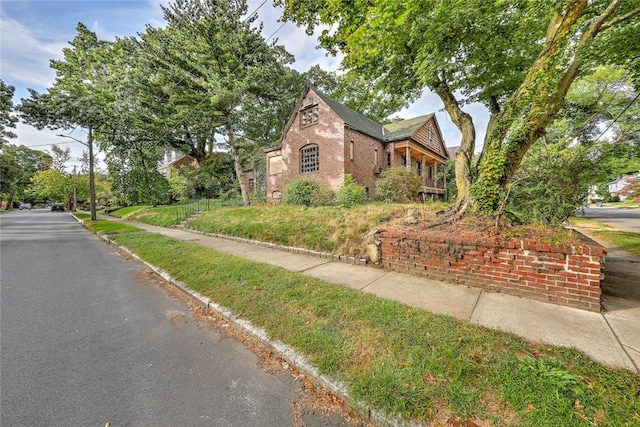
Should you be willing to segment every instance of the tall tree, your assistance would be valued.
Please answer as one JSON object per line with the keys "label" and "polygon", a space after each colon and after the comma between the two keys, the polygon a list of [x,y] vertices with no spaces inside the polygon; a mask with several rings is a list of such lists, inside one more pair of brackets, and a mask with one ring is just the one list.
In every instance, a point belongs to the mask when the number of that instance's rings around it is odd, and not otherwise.
{"label": "tall tree", "polygon": [[56,70],[56,77],[53,85],[42,95],[30,89],[31,95],[30,99],[23,99],[19,108],[22,119],[38,128],[69,129],[80,127],[88,129],[88,136],[85,144],[89,150],[90,168],[91,220],[96,220],[95,203],[95,187],[93,169],[93,152],[94,142],[93,135],[105,132],[112,112],[110,108],[113,101],[113,94],[109,87],[104,84],[105,78],[109,70],[102,57],[103,49],[108,43],[98,40],[97,36],[80,22],[76,28],[78,33],[63,51],[64,60],[50,60],[50,67]]}
{"label": "tall tree", "polygon": [[24,200],[29,200],[28,189],[31,183],[31,179],[37,172],[47,170],[52,166],[52,157],[43,151],[34,150],[24,146],[16,146],[11,144],[7,144],[1,149],[0,160],[0,191],[9,202],[9,203],[18,197]]}
{"label": "tall tree", "polygon": [[[162,9],[168,25],[163,29],[148,28],[142,36],[143,48],[150,59],[157,77],[162,80],[165,99],[181,107],[178,111],[179,118],[172,127],[171,137],[201,152],[214,141],[220,141],[231,153],[244,204],[249,205],[248,192],[244,185],[241,146],[248,138],[247,129],[244,125],[252,114],[266,118],[272,111],[261,111],[251,107],[258,101],[279,96],[273,84],[285,64],[291,61],[291,56],[280,47],[268,44],[260,34],[261,27],[251,28],[256,16],[246,17],[247,7],[245,0],[177,0]],[[201,116],[200,120],[195,124],[189,119],[194,116]]]}
{"label": "tall tree", "polygon": [[[434,91],[441,99],[447,112],[462,134],[461,147],[456,156],[456,182],[458,189],[458,207],[464,207],[470,199],[478,209],[492,214],[500,208],[508,184],[527,150],[540,138],[563,105],[566,93],[583,68],[594,63],[625,62],[636,78],[640,75],[639,58],[640,33],[637,29],[640,18],[640,7],[637,1],[609,0],[561,0],[550,2],[527,0],[505,1],[466,0],[452,1],[430,0],[412,0],[400,3],[390,0],[369,1],[275,0],[285,6],[285,18],[292,19],[312,30],[319,24],[332,24],[331,30],[325,30],[320,38],[321,44],[333,51],[341,50],[345,54],[344,66],[350,70],[369,77],[377,77],[387,91],[413,95],[426,87]],[[476,130],[471,116],[463,110],[464,104],[472,101],[484,102],[491,113],[475,182],[471,162],[476,142]]]}
{"label": "tall tree", "polygon": [[16,123],[20,120],[13,113],[14,107],[12,98],[14,94],[15,89],[12,85],[8,85],[0,78],[0,148],[11,139],[16,137],[16,134],[9,129],[12,128],[16,128]]}

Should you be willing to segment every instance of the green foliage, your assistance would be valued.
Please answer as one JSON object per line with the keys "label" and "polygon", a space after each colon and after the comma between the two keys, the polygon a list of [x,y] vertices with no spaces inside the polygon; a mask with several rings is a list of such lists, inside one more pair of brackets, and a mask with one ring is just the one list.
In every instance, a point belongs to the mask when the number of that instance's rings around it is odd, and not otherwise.
{"label": "green foliage", "polygon": [[194,190],[192,185],[187,176],[186,176],[177,169],[171,176],[168,181],[169,187],[169,193],[173,200],[181,201],[185,201],[191,199],[194,194]]}
{"label": "green foliage", "polygon": [[321,186],[312,193],[310,200],[310,206],[316,206],[314,207],[325,206],[331,206],[336,205],[336,192],[326,187]]}
{"label": "green foliage", "polygon": [[[32,179],[32,183],[34,192],[41,200],[50,200],[56,202],[65,202],[69,200],[73,194],[73,176],[64,174],[62,172],[51,169],[49,170],[37,172]],[[78,200],[82,199],[78,196]]]}
{"label": "green foliage", "polygon": [[17,191],[17,187],[21,174],[21,169],[15,156],[12,152],[5,149],[4,148],[0,154],[0,198],[3,200],[12,198]]}
{"label": "green foliage", "polygon": [[23,146],[17,146],[10,144],[5,144],[0,150],[0,193],[6,194],[5,198],[11,198],[16,197],[26,201],[35,201],[29,188],[32,178],[37,172],[49,169],[52,163],[51,157],[46,153]]}
{"label": "green foliage", "polygon": [[285,203],[294,204],[307,206],[311,206],[315,194],[321,191],[322,186],[318,182],[304,179],[299,179],[291,182],[286,186],[285,195]]}
{"label": "green foliage", "polygon": [[[459,162],[470,165],[476,142],[472,118],[461,110],[461,106],[476,101],[483,103],[492,114],[479,164],[479,182],[469,189],[481,212],[492,214],[502,208],[509,184],[525,153],[540,137],[564,104],[566,92],[580,72],[600,64],[625,65],[637,85],[640,76],[637,26],[640,21],[637,2],[582,2],[566,0],[552,2],[464,0],[455,1],[415,0],[399,2],[392,0],[369,2],[276,0],[284,9],[284,17],[304,26],[310,34],[320,25],[331,25],[331,31],[323,31],[319,37],[320,44],[333,52],[344,53],[342,67],[350,73],[370,78],[386,92],[411,97],[428,87],[440,97],[453,122],[462,133],[462,151],[470,156],[459,156]],[[463,191],[468,191],[466,177],[458,177]]]}
{"label": "green foliage", "polygon": [[392,167],[383,171],[376,183],[376,195],[378,199],[388,203],[408,203],[416,200],[422,185],[419,176],[414,170],[403,167]]}
{"label": "green foliage", "polygon": [[585,201],[589,186],[597,176],[597,165],[593,162],[590,150],[583,146],[569,144],[566,140],[562,139],[555,143],[541,141],[529,150],[518,171],[515,175],[507,207],[512,212],[521,220],[525,222],[537,222],[553,225],[561,224],[574,214],[576,209],[580,207]]}
{"label": "green foliage", "polygon": [[8,85],[0,78],[0,148],[11,139],[16,137],[16,134],[9,129],[11,128],[15,128],[19,118],[12,114],[14,107],[12,98],[14,94],[15,89],[12,85]]}
{"label": "green foliage", "polygon": [[[458,193],[456,184],[455,179],[455,159],[451,159],[446,162],[445,167],[444,177],[441,178],[445,180],[446,183],[444,201],[450,201],[456,200]],[[441,179],[439,175],[438,179]]]}
{"label": "green foliage", "polygon": [[336,204],[349,208],[358,205],[364,204],[370,201],[366,193],[366,188],[358,183],[351,174],[345,174],[343,186],[341,187],[336,196]]}

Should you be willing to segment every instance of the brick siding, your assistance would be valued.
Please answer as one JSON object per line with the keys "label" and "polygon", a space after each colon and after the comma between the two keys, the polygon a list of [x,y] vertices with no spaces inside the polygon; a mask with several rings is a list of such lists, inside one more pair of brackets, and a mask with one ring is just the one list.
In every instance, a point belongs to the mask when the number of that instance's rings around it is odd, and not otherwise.
{"label": "brick siding", "polygon": [[575,246],[537,243],[529,240],[512,240],[480,241],[475,237],[448,237],[398,231],[383,231],[380,235],[381,240],[382,266],[395,271],[421,275],[438,280],[442,280],[484,289],[596,312],[601,311],[601,289],[606,251],[597,245]]}

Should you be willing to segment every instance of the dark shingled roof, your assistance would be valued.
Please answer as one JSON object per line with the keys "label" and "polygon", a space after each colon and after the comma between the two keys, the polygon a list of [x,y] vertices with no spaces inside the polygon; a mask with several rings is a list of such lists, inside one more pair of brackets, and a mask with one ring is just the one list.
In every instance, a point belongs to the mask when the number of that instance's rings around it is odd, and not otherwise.
{"label": "dark shingled roof", "polygon": [[315,89],[313,91],[344,121],[347,126],[353,129],[382,141],[384,141],[384,132],[382,126],[374,121],[359,113],[334,100]]}
{"label": "dark shingled roof", "polygon": [[316,89],[313,89],[316,94],[343,120],[348,127],[375,138],[384,142],[390,142],[408,138],[412,135],[428,120],[434,115],[429,114],[405,120],[401,120],[384,126],[376,122],[340,103],[327,96]]}

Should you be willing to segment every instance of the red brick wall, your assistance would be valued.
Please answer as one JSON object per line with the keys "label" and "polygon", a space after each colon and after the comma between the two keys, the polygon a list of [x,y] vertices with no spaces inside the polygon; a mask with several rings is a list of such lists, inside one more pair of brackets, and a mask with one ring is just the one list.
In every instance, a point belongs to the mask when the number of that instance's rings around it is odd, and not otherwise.
{"label": "red brick wall", "polygon": [[[375,183],[377,176],[374,172],[376,152],[377,149],[378,166],[382,166],[384,162],[385,151],[382,142],[356,131],[349,129],[345,129],[344,147],[345,151],[344,155],[345,161],[345,173],[350,173],[358,183],[364,186],[368,189],[368,195],[372,197],[375,195]],[[350,156],[351,152],[351,141],[353,141],[353,161]]]}
{"label": "red brick wall", "polygon": [[[280,149],[267,153],[267,163],[271,156],[282,155],[283,169],[274,174],[267,165],[267,199],[271,201],[273,193],[280,193],[284,199],[287,184],[296,179],[304,179],[317,181],[326,187],[335,190],[341,188],[344,181],[345,154],[344,139],[344,122],[316,95],[311,91],[308,96],[313,100],[312,105],[317,105],[319,110],[319,122],[302,128],[300,117],[300,109],[298,109],[284,135]],[[319,171],[307,173],[300,173],[300,149],[308,144],[317,144],[319,148]]]}
{"label": "red brick wall", "polygon": [[538,243],[526,240],[520,241],[497,240],[491,243],[478,240],[474,238],[430,235],[397,231],[385,231],[380,234],[381,242],[382,266],[397,271],[422,275],[432,278],[480,288],[491,291],[521,296],[533,299],[597,312],[601,311],[601,282],[603,277],[605,250],[597,245],[574,246]]}

